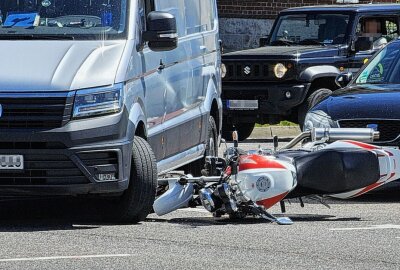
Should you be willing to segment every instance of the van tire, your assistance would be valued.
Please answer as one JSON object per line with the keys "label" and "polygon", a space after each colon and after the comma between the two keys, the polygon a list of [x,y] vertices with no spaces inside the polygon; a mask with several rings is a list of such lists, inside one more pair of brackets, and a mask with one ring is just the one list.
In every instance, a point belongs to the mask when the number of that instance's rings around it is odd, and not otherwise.
{"label": "van tire", "polygon": [[250,136],[254,129],[255,125],[255,123],[241,123],[239,124],[234,125],[236,126],[225,124],[227,125],[223,125],[222,136],[225,140],[230,141],[232,141],[232,132],[236,129],[238,133],[238,137],[239,141],[243,141],[250,137]]}
{"label": "van tire", "polygon": [[111,219],[118,222],[125,223],[136,223],[144,220],[152,210],[152,207],[155,199],[157,184],[157,168],[155,156],[149,144],[143,138],[136,136],[133,142],[131,171],[128,189],[124,191],[123,195],[116,200],[108,210]]}
{"label": "van tire", "polygon": [[214,118],[212,117],[214,116],[210,116],[209,119],[207,137],[206,148],[205,152],[205,156],[218,156],[218,132],[216,123]]}
{"label": "van tire", "polygon": [[298,118],[300,129],[303,130],[305,118],[308,111],[311,109],[321,101],[332,94],[332,90],[326,88],[322,88],[317,90],[310,94],[310,95],[300,106],[298,110]]}
{"label": "van tire", "polygon": [[182,170],[194,176],[202,176],[202,171],[205,167],[205,158],[210,155],[214,156],[218,156],[218,130],[214,119],[212,115],[209,118],[207,134],[207,139],[206,143],[204,156],[200,159],[193,162],[183,167],[182,166]]}

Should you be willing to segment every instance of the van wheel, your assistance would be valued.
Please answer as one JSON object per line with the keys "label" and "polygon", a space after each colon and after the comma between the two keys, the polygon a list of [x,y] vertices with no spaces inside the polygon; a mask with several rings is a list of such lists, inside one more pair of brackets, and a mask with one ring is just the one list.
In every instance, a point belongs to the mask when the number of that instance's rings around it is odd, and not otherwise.
{"label": "van wheel", "polygon": [[236,129],[238,133],[239,141],[243,141],[247,139],[250,136],[254,129],[255,125],[255,123],[239,123],[241,124],[236,124],[235,127],[232,125],[227,124],[223,125],[222,135],[224,139],[228,141],[232,141],[232,132]]}
{"label": "van wheel", "polygon": [[214,118],[210,115],[209,119],[206,144],[205,153],[202,159],[193,162],[187,165],[182,168],[184,171],[189,173],[193,175],[194,176],[200,176],[202,175],[202,171],[205,167],[205,157],[208,156],[218,156],[218,132],[216,124]]}
{"label": "van wheel", "polygon": [[303,130],[305,118],[308,111],[316,105],[321,101],[332,94],[332,90],[324,88],[322,88],[313,92],[300,106],[298,110],[298,118],[300,129]]}
{"label": "van wheel", "polygon": [[130,180],[128,189],[117,200],[110,203],[107,208],[107,216],[113,220],[118,222],[129,223],[136,223],[144,220],[151,211],[155,199],[157,183],[157,167],[154,154],[149,144],[142,137],[135,137],[133,142],[132,159]]}
{"label": "van wheel", "polygon": [[205,156],[218,156],[218,132],[215,120],[214,120],[213,116],[210,116],[209,119],[208,132],[205,154]]}

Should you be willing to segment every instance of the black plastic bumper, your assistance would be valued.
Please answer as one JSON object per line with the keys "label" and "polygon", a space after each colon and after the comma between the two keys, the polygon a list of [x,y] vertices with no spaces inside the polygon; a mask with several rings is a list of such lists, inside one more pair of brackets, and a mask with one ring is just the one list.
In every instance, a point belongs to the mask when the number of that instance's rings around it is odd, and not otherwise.
{"label": "black plastic bumper", "polygon": [[[254,116],[277,115],[286,115],[290,110],[299,105],[304,101],[310,86],[310,84],[306,83],[280,84],[231,82],[226,82],[223,86],[222,98],[224,103],[224,116],[232,117],[243,116]],[[258,110],[230,110],[227,106],[227,100],[258,100],[259,106]]]}
{"label": "black plastic bumper", "polygon": [[[61,128],[44,131],[24,130],[9,130],[3,129],[0,135],[0,154],[5,155],[16,154],[24,156],[24,170],[18,171],[0,171],[0,196],[42,196],[67,195],[100,194],[119,193],[128,189],[132,148],[133,135],[127,135],[128,116],[125,111],[118,114],[95,118],[71,121]],[[115,173],[115,179],[99,179],[98,174]]]}

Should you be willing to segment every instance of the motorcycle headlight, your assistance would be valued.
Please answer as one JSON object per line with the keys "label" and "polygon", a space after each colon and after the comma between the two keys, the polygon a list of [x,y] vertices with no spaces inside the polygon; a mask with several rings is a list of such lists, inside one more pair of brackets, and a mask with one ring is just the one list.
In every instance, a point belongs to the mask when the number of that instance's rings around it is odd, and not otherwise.
{"label": "motorcycle headlight", "polygon": [[275,65],[274,69],[274,73],[276,77],[280,79],[283,78],[288,70],[286,66],[284,64],[280,63],[279,63]]}
{"label": "motorcycle headlight", "polygon": [[110,87],[98,88],[81,90],[77,91],[74,102],[73,117],[74,119],[90,117],[116,113],[121,111],[123,107],[123,101],[124,95],[123,88],[123,84],[117,84]]}
{"label": "motorcycle headlight", "polygon": [[330,116],[323,111],[319,110],[315,111],[312,111],[307,113],[305,119],[303,130],[306,131],[312,130],[314,128],[336,128],[338,127],[337,122],[333,121]]}

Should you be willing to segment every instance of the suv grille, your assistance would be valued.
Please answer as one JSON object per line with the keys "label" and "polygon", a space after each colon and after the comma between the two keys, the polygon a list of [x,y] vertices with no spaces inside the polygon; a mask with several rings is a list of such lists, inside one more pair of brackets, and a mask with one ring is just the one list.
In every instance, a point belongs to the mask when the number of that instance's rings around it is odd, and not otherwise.
{"label": "suv grille", "polygon": [[0,185],[59,185],[82,184],[88,183],[88,180],[81,171],[67,156],[58,154],[24,154],[24,170],[21,172],[4,171],[0,173]]}
{"label": "suv grille", "polygon": [[283,79],[279,79],[275,77],[274,72],[274,67],[276,63],[254,62],[224,62],[227,70],[227,74],[223,80],[228,81],[280,81],[284,79],[291,76],[292,70],[288,70],[287,74]]}
{"label": "suv grille", "polygon": [[380,133],[380,139],[377,141],[381,142],[392,141],[396,139],[400,134],[400,120],[371,120],[365,119],[367,120],[345,120],[339,121],[339,126],[342,128],[366,128],[369,124],[374,124],[378,125],[378,130]]}
{"label": "suv grille", "polygon": [[51,93],[47,94],[34,94],[0,95],[0,103],[2,107],[2,115],[0,119],[0,128],[7,129],[49,129],[62,127],[64,125],[70,120],[72,112],[73,100],[73,96],[69,96],[68,93]]}

